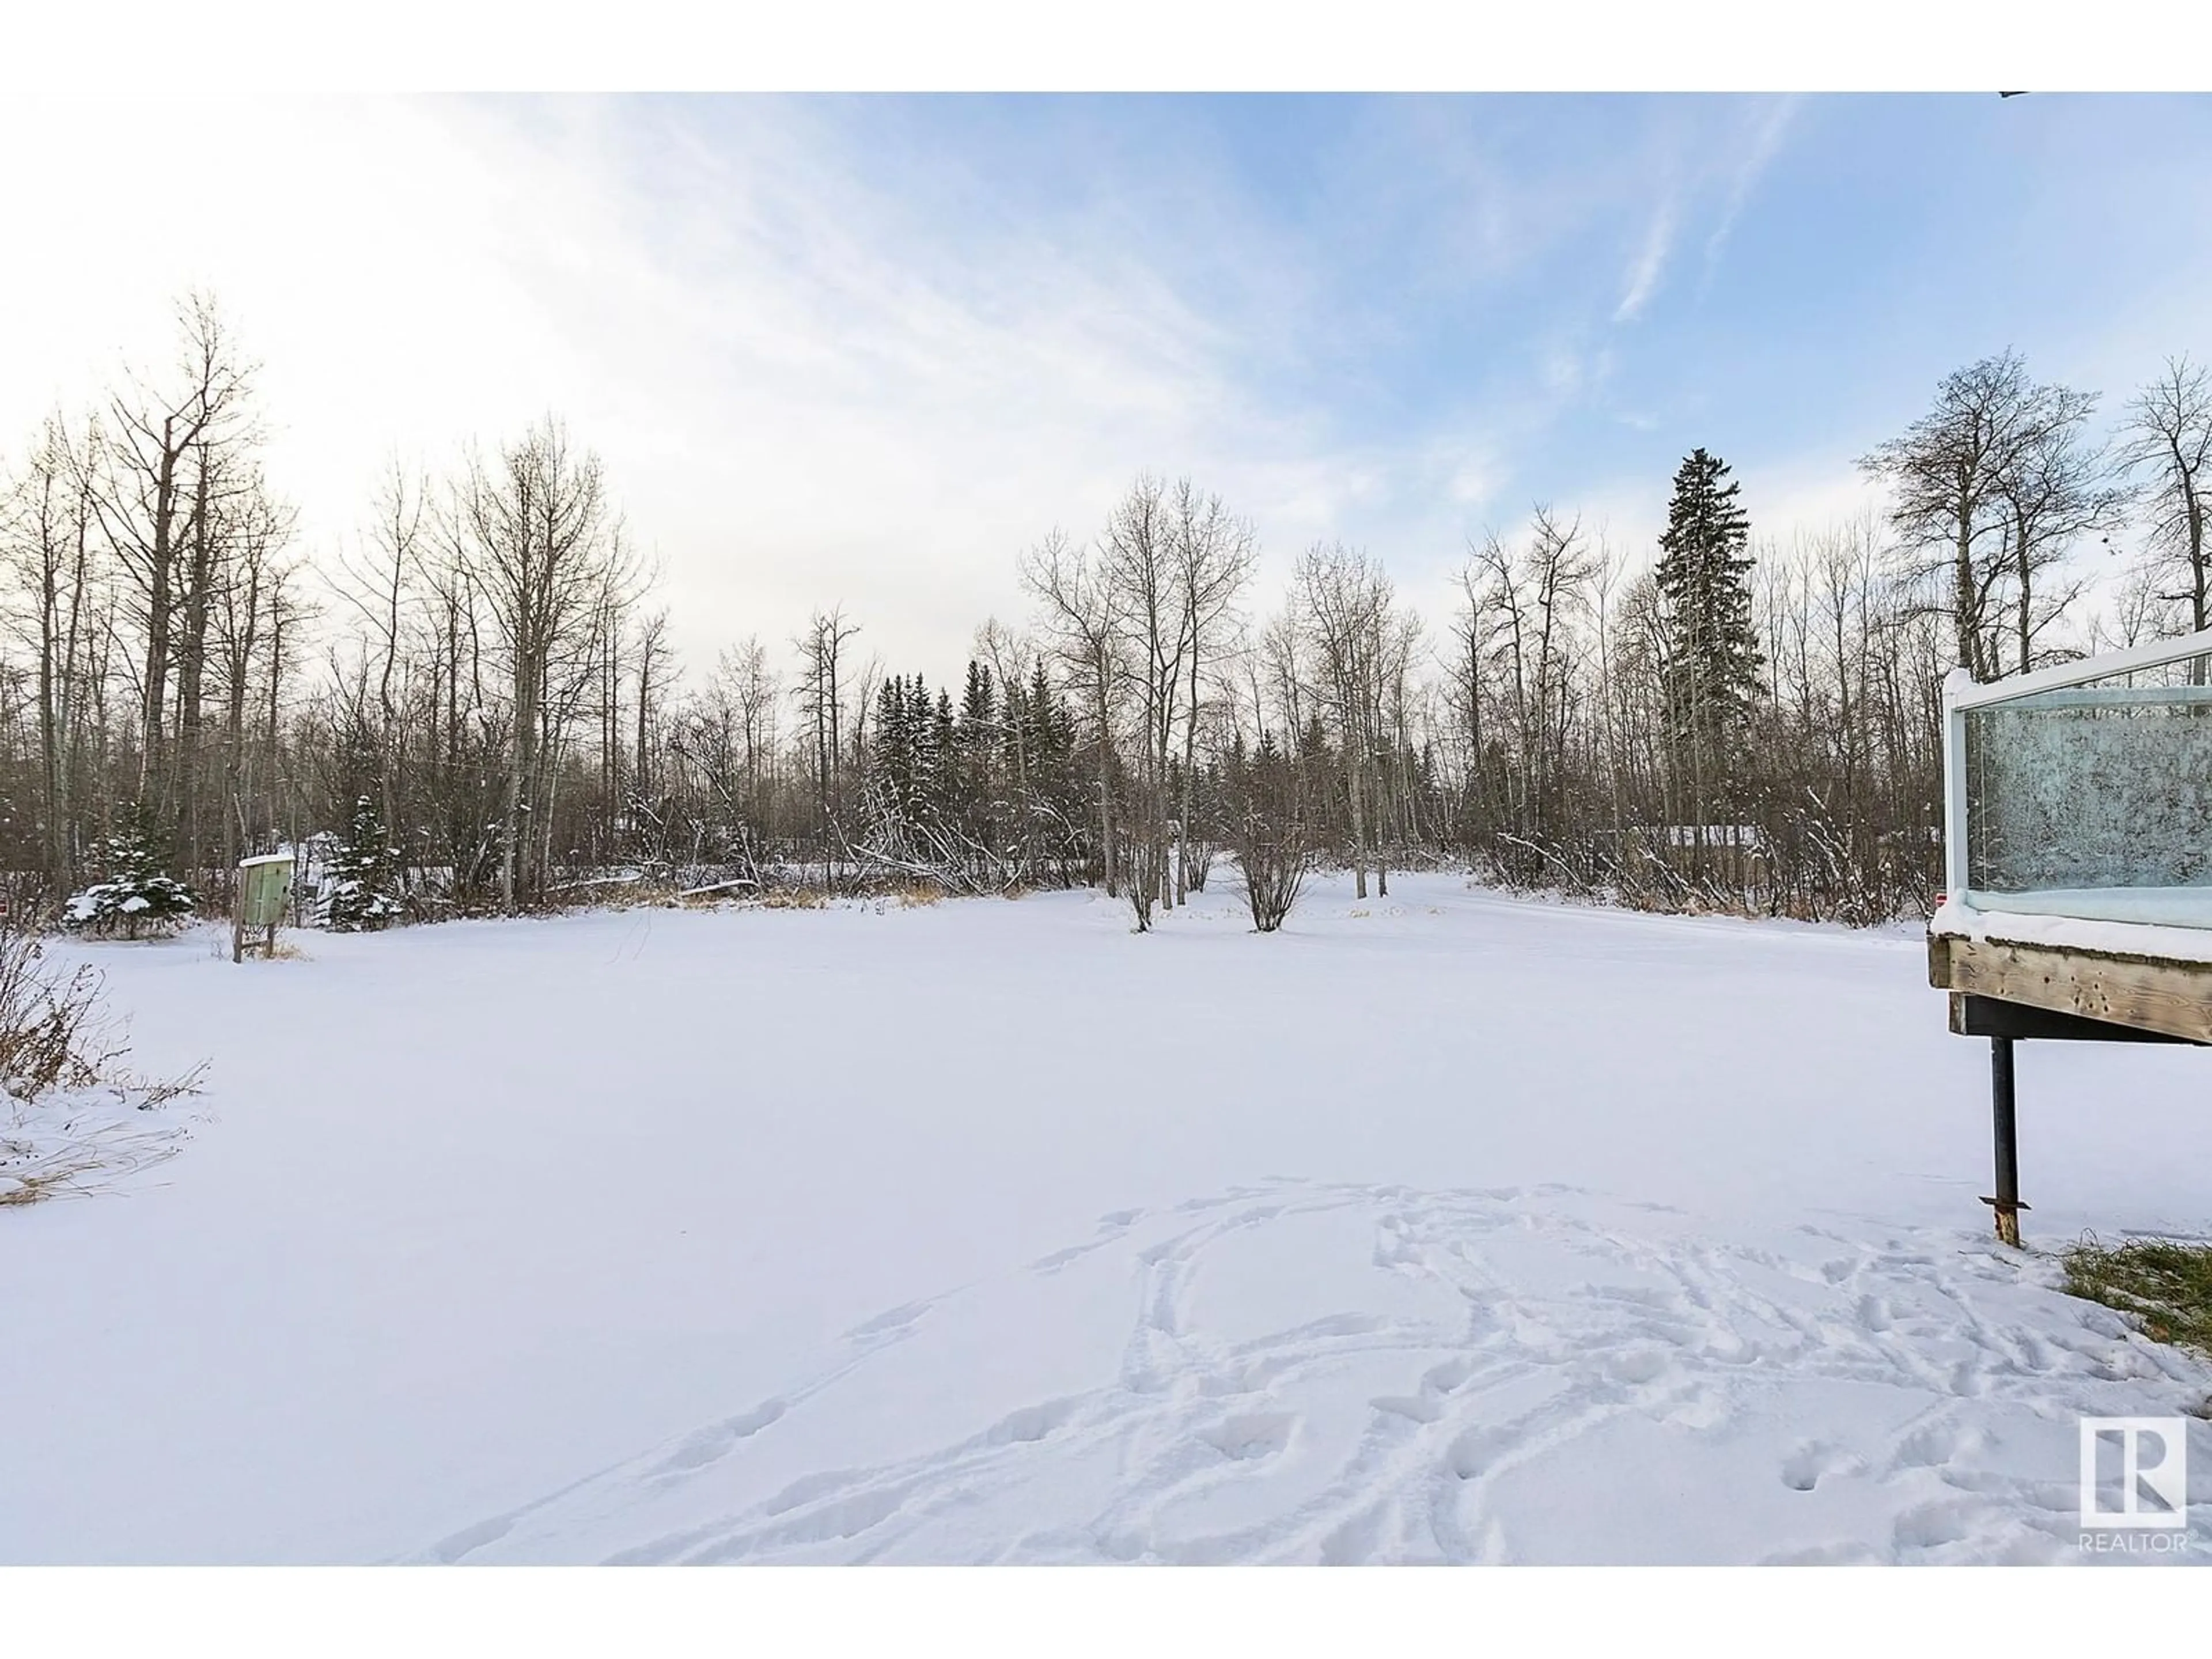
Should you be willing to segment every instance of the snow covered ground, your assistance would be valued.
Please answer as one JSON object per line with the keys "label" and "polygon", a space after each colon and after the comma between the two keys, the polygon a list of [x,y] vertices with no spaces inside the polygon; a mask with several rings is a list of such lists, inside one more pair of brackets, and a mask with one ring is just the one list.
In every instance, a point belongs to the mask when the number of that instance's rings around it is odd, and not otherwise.
{"label": "snow covered ground", "polygon": [[[1917,936],[1667,919],[1507,901],[1443,877],[1402,877],[1388,901],[1321,883],[1280,937],[1255,937],[1227,892],[1133,937],[1123,907],[1079,894],[882,910],[620,914],[301,939],[310,959],[234,966],[200,935],[155,946],[94,946],[149,1075],[213,1061],[191,1144],[106,1194],[0,1209],[0,1561],[2074,1561],[2077,1416],[2180,1413],[2212,1395],[2212,1370],[2051,1289],[2052,1266],[1986,1242],[1986,1048],[1948,1036]],[[2031,1238],[2212,1230],[2212,1059],[2179,1048],[2031,1044],[2020,1067]],[[2212,1559],[2212,1423],[2197,1437],[2196,1560]]]}

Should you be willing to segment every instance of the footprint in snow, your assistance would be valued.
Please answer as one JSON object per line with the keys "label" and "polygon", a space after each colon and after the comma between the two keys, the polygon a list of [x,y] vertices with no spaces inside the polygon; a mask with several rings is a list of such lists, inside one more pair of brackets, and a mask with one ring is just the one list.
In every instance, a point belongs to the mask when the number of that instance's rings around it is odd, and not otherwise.
{"label": "footprint in snow", "polygon": [[1280,1452],[1287,1445],[1297,1420],[1290,1413],[1255,1413],[1233,1417],[1200,1433],[1199,1437],[1232,1460],[1249,1461]]}
{"label": "footprint in snow", "polygon": [[1443,1414],[1442,1404],[1432,1395],[1413,1396],[1378,1396],[1370,1401],[1370,1407],[1378,1413],[1403,1419],[1417,1424],[1426,1425],[1438,1421]]}
{"label": "footprint in snow", "polygon": [[1079,1401],[1065,1398],[1023,1407],[1007,1415],[986,1433],[986,1443],[994,1445],[1040,1443],[1074,1418]]}
{"label": "footprint in snow", "polygon": [[1784,1462],[1781,1471],[1782,1483],[1792,1491],[1812,1492],[1822,1480],[1832,1476],[1860,1472],[1866,1467],[1863,1460],[1832,1444],[1814,1441],[1802,1443]]}
{"label": "footprint in snow", "polygon": [[650,1474],[649,1478],[664,1478],[687,1474],[720,1459],[743,1442],[781,1419],[787,1408],[786,1401],[773,1398],[752,1410],[690,1433]]}
{"label": "footprint in snow", "polygon": [[921,1319],[933,1304],[927,1300],[902,1305],[875,1316],[848,1330],[844,1334],[848,1340],[903,1332]]}

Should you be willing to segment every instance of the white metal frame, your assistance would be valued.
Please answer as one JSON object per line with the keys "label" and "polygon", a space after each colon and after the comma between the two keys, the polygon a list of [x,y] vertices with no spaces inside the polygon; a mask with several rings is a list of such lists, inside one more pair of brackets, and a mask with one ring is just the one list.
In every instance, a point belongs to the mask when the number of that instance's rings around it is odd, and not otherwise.
{"label": "white metal frame", "polygon": [[1967,711],[2042,693],[2079,686],[2095,680],[2158,667],[2212,653],[2212,629],[1984,684],[1975,683],[1964,667],[1954,668],[1944,684],[1944,840],[1947,897],[1965,908],[1974,908],[1967,881],[1966,828],[1965,717]]}

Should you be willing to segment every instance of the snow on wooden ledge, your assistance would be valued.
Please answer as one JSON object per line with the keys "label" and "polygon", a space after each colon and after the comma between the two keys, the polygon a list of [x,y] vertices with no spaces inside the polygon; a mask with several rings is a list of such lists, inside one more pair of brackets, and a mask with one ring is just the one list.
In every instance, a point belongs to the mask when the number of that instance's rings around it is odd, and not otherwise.
{"label": "snow on wooden ledge", "polygon": [[2212,964],[2212,929],[1969,907],[1948,896],[1929,920],[1929,937],[2023,944],[2108,955]]}

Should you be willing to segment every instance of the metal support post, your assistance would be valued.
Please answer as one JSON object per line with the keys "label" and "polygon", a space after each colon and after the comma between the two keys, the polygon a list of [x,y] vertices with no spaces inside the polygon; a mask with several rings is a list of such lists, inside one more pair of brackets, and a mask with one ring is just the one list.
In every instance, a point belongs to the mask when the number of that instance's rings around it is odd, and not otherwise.
{"label": "metal support post", "polygon": [[2020,1201],[2015,1109],[2014,1037],[1998,1036],[1991,1036],[1992,1115],[1994,1137],[1996,1194],[1981,1200],[1993,1207],[1996,1236],[2007,1245],[2020,1248],[2019,1213],[2031,1207]]}

